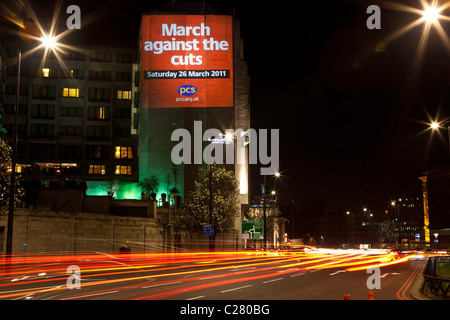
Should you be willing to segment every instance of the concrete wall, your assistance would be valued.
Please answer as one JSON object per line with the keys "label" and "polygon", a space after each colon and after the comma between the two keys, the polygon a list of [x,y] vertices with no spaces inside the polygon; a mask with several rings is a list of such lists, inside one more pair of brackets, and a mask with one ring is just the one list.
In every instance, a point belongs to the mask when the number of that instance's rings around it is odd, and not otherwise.
{"label": "concrete wall", "polygon": [[[131,217],[100,214],[84,213],[50,212],[31,211],[24,209],[16,209],[14,217],[13,244],[13,254],[25,253],[67,251],[72,252],[94,251],[111,252],[117,252],[122,246],[126,246],[134,252],[144,252],[150,250],[161,250],[163,243],[163,228],[156,219],[144,217]],[[7,225],[7,216],[1,216],[0,221],[0,253],[5,253]]]}

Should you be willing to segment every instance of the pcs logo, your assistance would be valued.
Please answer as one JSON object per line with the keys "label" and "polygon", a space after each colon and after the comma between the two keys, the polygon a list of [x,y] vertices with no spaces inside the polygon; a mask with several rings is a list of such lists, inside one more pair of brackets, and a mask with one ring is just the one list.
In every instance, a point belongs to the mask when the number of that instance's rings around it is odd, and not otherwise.
{"label": "pcs logo", "polygon": [[196,87],[191,85],[182,85],[184,86],[180,86],[177,90],[178,93],[183,96],[190,96],[195,95],[198,91]]}

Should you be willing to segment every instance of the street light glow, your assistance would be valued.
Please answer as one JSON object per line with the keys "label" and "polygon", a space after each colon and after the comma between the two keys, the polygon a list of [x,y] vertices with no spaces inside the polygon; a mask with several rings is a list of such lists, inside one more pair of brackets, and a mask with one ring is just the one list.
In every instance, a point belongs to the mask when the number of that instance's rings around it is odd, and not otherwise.
{"label": "street light glow", "polygon": [[425,20],[429,23],[433,23],[437,22],[438,18],[439,18],[440,10],[434,6],[429,6],[431,7],[427,7],[423,12],[423,16]]}
{"label": "street light glow", "polygon": [[429,126],[433,129],[436,129],[440,127],[440,124],[436,122],[434,122]]}
{"label": "street light glow", "polygon": [[44,35],[41,39],[42,43],[46,48],[53,49],[56,47],[57,43],[55,37],[53,37],[49,35]]}

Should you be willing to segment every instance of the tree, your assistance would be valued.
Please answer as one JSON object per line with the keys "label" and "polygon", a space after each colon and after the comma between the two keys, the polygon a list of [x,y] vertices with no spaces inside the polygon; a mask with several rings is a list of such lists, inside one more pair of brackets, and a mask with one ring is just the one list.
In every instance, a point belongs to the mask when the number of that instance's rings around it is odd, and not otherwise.
{"label": "tree", "polygon": [[[185,210],[176,215],[176,225],[193,233],[202,231],[202,225],[212,223],[214,227],[213,243],[217,233],[231,230],[234,224],[236,217],[240,214],[238,196],[238,192],[239,184],[233,171],[217,165],[209,165],[205,168],[200,168],[198,181],[194,181],[194,189],[189,192],[185,199]],[[210,216],[210,208],[212,212]]]}
{"label": "tree", "polygon": [[114,198],[115,198],[116,194],[116,193],[120,188],[119,179],[112,179],[111,177],[110,181],[105,183],[105,188],[109,197]]}
{"label": "tree", "polygon": [[[9,205],[10,193],[12,162],[11,157],[12,149],[2,136],[0,136],[0,215],[6,215],[8,211]],[[23,189],[20,187],[20,183],[17,178],[15,181],[15,188],[14,201],[16,208],[21,202],[20,198],[23,197],[24,193]]]}
{"label": "tree", "polygon": [[395,226],[392,220],[385,220],[375,225],[376,230],[375,230],[378,242],[385,244],[395,242],[396,238],[395,233]]}
{"label": "tree", "polygon": [[150,176],[144,179],[138,183],[138,185],[141,189],[143,193],[144,192],[148,194],[146,195],[153,197],[152,194],[157,193],[158,191],[159,182],[159,178],[155,175],[150,175]]}

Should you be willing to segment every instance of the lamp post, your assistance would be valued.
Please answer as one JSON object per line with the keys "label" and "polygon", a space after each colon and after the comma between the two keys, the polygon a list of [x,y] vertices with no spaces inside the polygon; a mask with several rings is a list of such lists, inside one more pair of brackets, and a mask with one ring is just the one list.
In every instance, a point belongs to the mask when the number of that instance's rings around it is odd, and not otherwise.
{"label": "lamp post", "polygon": [[355,239],[354,232],[354,227],[353,212],[347,211],[346,210],[346,214],[347,216],[351,215],[351,222],[346,224],[350,225],[350,227],[348,229],[348,240],[349,244],[353,244]]}
{"label": "lamp post", "polygon": [[[267,249],[267,239],[268,241],[267,232],[267,218],[266,209],[267,205],[266,204],[267,200],[266,185],[266,175],[264,175],[263,194],[263,242],[266,249]],[[274,176],[278,178],[279,176],[280,178],[280,174],[279,172],[275,172]]]}
{"label": "lamp post", "polygon": [[397,216],[395,220],[396,221],[395,226],[398,234],[397,236],[397,242],[401,235],[400,230],[400,228],[401,224],[399,218],[399,208],[400,204],[395,201],[391,201],[391,206],[395,208],[396,206],[397,210]]}
{"label": "lamp post", "polygon": [[[17,78],[16,99],[16,103],[14,107],[14,124],[13,135],[12,158],[11,160],[12,164],[11,168],[10,191],[9,205],[8,218],[8,224],[6,246],[6,256],[12,256],[13,233],[14,213],[15,191],[16,170],[17,156],[17,142],[18,138],[17,129],[18,127],[17,122],[19,105],[20,89],[20,79],[21,69],[22,53],[20,47],[18,50],[18,65]],[[40,45],[46,47],[46,50],[50,49],[54,49],[57,45],[56,39],[49,35],[44,35],[41,39],[42,44]]]}

